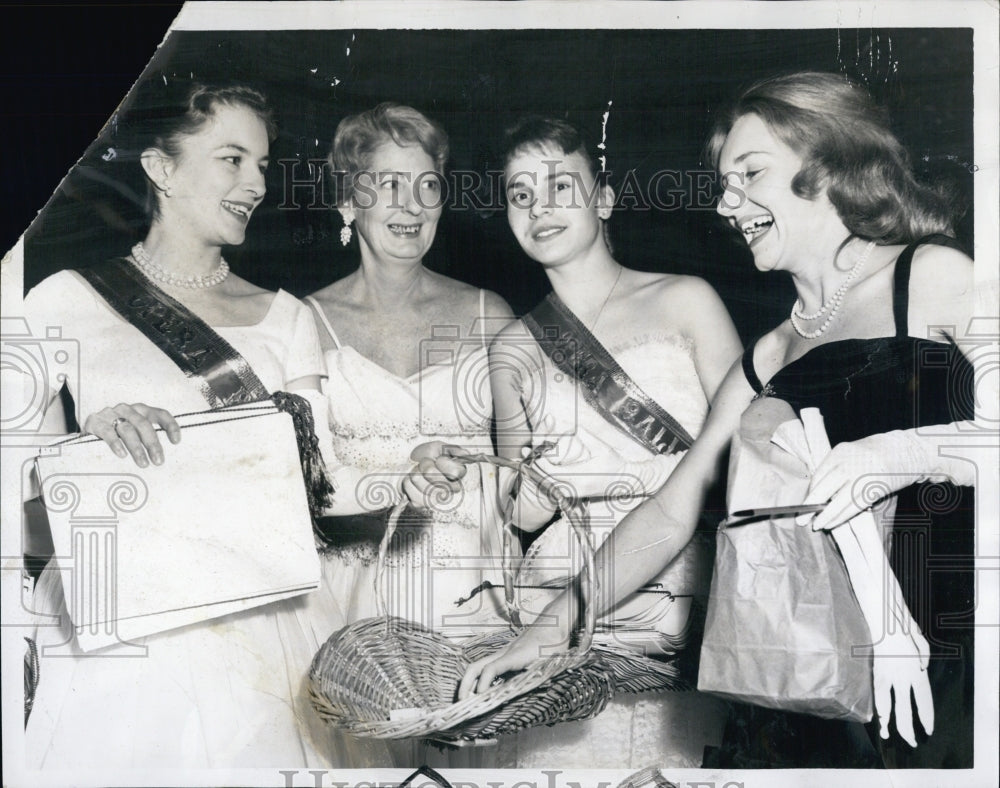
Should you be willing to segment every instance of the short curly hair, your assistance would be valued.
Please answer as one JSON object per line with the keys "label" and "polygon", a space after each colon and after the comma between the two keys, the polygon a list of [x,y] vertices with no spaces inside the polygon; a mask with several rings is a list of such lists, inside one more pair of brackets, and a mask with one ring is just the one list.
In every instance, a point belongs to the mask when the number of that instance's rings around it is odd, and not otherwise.
{"label": "short curly hair", "polygon": [[328,161],[334,172],[346,176],[337,180],[336,199],[338,204],[344,204],[352,197],[357,176],[370,168],[372,155],[377,148],[388,141],[401,146],[419,145],[434,162],[437,173],[442,176],[449,153],[449,139],[442,126],[412,107],[385,101],[370,110],[346,117],[338,123]]}
{"label": "short curly hair", "polygon": [[857,236],[884,244],[909,243],[931,233],[952,233],[953,209],[947,195],[916,182],[906,150],[890,129],[886,110],[876,105],[867,90],[842,75],[822,72],[797,72],[762,80],[745,89],[716,122],[705,147],[705,160],[718,169],[721,150],[732,127],[741,116],[754,113],[764,121],[774,134],[803,159],[802,167],[791,183],[794,194],[813,200],[824,187],[845,226]]}

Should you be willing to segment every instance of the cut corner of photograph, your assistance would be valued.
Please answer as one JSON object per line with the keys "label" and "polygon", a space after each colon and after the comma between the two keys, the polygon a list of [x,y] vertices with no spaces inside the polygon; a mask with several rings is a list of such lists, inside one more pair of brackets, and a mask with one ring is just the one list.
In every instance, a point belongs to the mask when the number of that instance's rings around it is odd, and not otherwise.
{"label": "cut corner of photograph", "polygon": [[9,51],[8,168],[0,269],[3,786],[231,785],[342,788],[382,785],[453,788],[746,788],[853,783],[863,786],[997,785],[1000,673],[1000,4],[989,2],[878,2],[346,0],[342,2],[89,3],[0,9]]}

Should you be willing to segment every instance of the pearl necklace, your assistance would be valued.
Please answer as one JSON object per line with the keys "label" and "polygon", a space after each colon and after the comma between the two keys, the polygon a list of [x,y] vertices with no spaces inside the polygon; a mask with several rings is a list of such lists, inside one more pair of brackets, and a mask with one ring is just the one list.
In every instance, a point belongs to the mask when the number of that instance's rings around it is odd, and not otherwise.
{"label": "pearl necklace", "polygon": [[[800,309],[801,300],[797,300],[791,312],[790,319],[792,326],[798,335],[806,339],[815,339],[822,335],[832,323],[840,307],[847,290],[858,276],[869,258],[875,246],[875,241],[870,241],[868,245],[849,272],[846,279],[828,301],[824,302],[818,311],[812,314],[804,314]],[[822,325],[816,330],[809,332],[804,331],[797,321],[801,320],[810,321],[822,316],[829,310],[829,315]]]}
{"label": "pearl necklace", "polygon": [[221,258],[219,266],[212,272],[203,276],[195,277],[182,277],[168,271],[154,262],[145,250],[142,242],[138,242],[131,248],[131,256],[136,265],[148,278],[157,282],[188,289],[198,289],[214,287],[221,283],[228,277],[230,270],[227,262]]}

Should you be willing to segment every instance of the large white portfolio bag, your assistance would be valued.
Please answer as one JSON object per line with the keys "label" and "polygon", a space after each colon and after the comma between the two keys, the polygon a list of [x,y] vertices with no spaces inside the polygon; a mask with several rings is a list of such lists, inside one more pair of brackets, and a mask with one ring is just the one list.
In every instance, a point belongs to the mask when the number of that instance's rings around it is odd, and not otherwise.
{"label": "large white portfolio bag", "polygon": [[131,458],[119,459],[103,441],[84,435],[43,450],[35,462],[42,499],[45,503],[68,611],[81,649],[89,651],[302,594],[319,586],[320,568],[291,417],[267,402],[181,416],[182,440],[174,446],[161,434],[166,459],[162,465],[139,468]]}

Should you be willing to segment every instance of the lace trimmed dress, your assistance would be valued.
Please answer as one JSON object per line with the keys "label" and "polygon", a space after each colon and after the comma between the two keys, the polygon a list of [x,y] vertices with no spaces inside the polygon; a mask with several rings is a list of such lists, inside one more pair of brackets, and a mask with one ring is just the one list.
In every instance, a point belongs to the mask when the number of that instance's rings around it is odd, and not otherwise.
{"label": "lace trimmed dress", "polygon": [[[894,733],[889,741],[880,740],[876,721],[867,726],[737,705],[727,727],[724,748],[711,757],[708,765],[734,767],[970,768],[972,764],[973,727],[974,543],[974,489],[943,483],[927,483],[909,486],[897,494],[888,556],[909,607],[932,647],[929,674],[936,718],[934,735],[927,737],[914,716],[918,747],[912,749]],[[893,304],[895,336],[834,341],[819,345],[762,383],[753,367],[753,344],[743,356],[743,372],[758,396],[773,396],[789,402],[797,413],[804,407],[820,408],[832,446],[886,431],[924,427],[973,418],[973,367],[955,345],[908,336],[909,277],[915,243],[904,249],[895,264]],[[934,235],[928,241],[954,247],[953,239]]]}
{"label": "lace trimmed dress", "polygon": [[[341,488],[335,495],[354,495],[370,498],[368,508],[387,505],[390,497],[383,485],[365,486],[366,473],[392,480],[409,466],[410,452],[419,444],[436,440],[491,454],[492,399],[489,388],[486,337],[474,335],[455,352],[453,341],[445,341],[437,353],[432,338],[424,349],[427,363],[414,375],[404,378],[392,373],[341,342],[318,304],[309,298],[336,347],[326,352],[327,379],[324,387],[329,400],[333,449],[338,462],[350,467],[359,483],[355,490]],[[484,581],[500,585],[501,520],[498,505],[496,476],[492,465],[469,465],[460,493],[435,496],[432,510],[405,509],[389,551],[382,590],[389,613],[430,627],[456,638],[481,633],[487,621],[495,627],[497,613],[502,607],[502,591],[482,592],[463,605],[456,604]],[[347,624],[381,614],[374,586],[376,556],[387,518],[384,511],[367,516],[336,518],[342,522],[353,520],[353,528],[324,553],[324,577],[336,598],[345,609]],[[479,326],[485,325],[484,294],[481,290]]]}
{"label": "lace trimmed dress", "polygon": [[[508,768],[584,768],[699,767],[705,745],[719,743],[725,718],[724,703],[691,690],[614,696],[603,712],[593,719],[534,728],[501,738],[498,755],[499,765]],[[626,373],[692,435],[698,436],[709,407],[695,367],[691,340],[671,332],[634,338],[628,345],[607,348]],[[530,420],[536,425],[544,416],[553,419],[552,435],[573,433],[578,427],[606,442],[626,460],[643,461],[654,457],[648,450],[610,424],[585,401],[577,385],[554,366],[537,345],[532,353],[525,353],[519,370],[521,395]],[[613,616],[617,624],[627,624],[620,637],[624,645],[636,629],[655,627],[675,646],[683,637],[691,607],[690,595],[707,594],[711,573],[711,554],[697,537],[653,582],[661,585],[649,593],[637,592],[597,622],[599,626]],[[537,586],[558,575],[568,576],[575,551],[568,523],[556,519],[529,547],[517,582],[521,586]],[[654,490],[626,499],[589,499],[589,509],[596,548],[626,514],[643,502]],[[527,622],[551,599],[551,591],[521,587],[518,600]],[[684,455],[680,451],[669,456],[674,468]],[[651,646],[649,637],[641,637],[634,647]],[[609,479],[619,470],[609,466]],[[658,591],[667,589],[679,599]]]}
{"label": "lace trimmed dress", "polygon": [[[381,752],[356,752],[369,745],[351,742],[322,725],[309,705],[304,683],[313,654],[345,616],[333,597],[322,588],[309,594],[138,640],[149,649],[144,658],[115,658],[114,648],[85,655],[74,649],[72,655],[46,658],[45,649],[73,640],[55,560],[40,577],[33,603],[42,620],[36,635],[40,657],[40,681],[25,732],[27,765],[47,769],[143,769],[283,767],[320,767],[337,765],[349,746],[354,760],[382,761]],[[207,409],[199,388],[140,332],[125,321],[76,275],[65,270],[43,281],[25,297],[24,312],[34,333],[42,336],[48,327],[60,327],[63,347],[69,342],[79,349],[78,365],[61,363],[80,418],[120,402],[144,402],[178,413]],[[296,378],[323,374],[316,328],[308,309],[290,294],[279,290],[262,321],[252,326],[216,327],[217,332],[244,356],[269,391],[277,391]]]}

